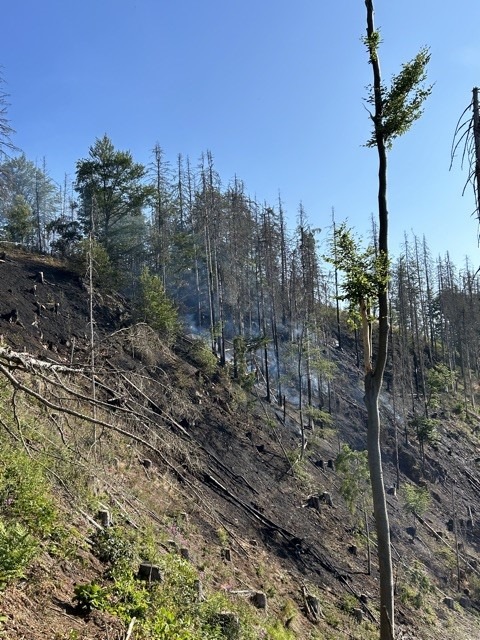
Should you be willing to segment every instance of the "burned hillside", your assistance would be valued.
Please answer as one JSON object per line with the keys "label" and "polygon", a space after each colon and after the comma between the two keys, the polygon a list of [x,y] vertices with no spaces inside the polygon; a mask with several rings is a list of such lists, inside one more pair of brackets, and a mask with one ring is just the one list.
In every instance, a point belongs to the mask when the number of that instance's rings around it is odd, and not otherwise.
{"label": "burned hillside", "polygon": [[[77,274],[54,260],[8,250],[0,266],[0,309],[1,441],[4,454],[0,469],[0,541],[1,629],[4,638],[119,638],[179,637],[182,632],[189,638],[375,638],[378,634],[378,579],[373,518],[367,496],[358,496],[355,514],[346,506],[345,475],[336,465],[344,444],[354,452],[365,449],[365,417],[362,370],[357,367],[354,341],[345,339],[340,350],[334,330],[324,341],[335,368],[321,420],[309,420],[292,401],[283,406],[267,401],[264,380],[259,379],[247,390],[233,380],[232,364],[223,366],[194,337],[179,337],[171,347],[145,323],[132,323],[129,302],[111,292],[94,294],[95,364],[92,370],[88,289]],[[453,390],[441,395],[435,418],[436,437],[423,442],[423,456],[415,426],[403,422],[394,397],[385,387],[382,393],[382,444],[395,570],[399,633],[404,638],[474,638],[479,631],[480,507],[478,418],[473,410],[465,411]],[[41,532],[28,514],[31,504],[7,477],[30,478],[28,470],[36,468],[57,514],[55,522],[45,517],[47,498],[35,517],[45,523]],[[5,559],[17,525],[35,548],[24,563]],[[160,568],[164,581],[158,585],[136,579],[139,564]],[[415,499],[421,489],[429,495],[423,507]],[[166,635],[166,619],[178,635]]]}

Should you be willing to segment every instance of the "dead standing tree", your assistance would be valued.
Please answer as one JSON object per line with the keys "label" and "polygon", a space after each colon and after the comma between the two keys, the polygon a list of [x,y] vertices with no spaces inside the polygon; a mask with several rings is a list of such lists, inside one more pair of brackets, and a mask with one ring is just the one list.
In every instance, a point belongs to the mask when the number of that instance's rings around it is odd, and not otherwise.
{"label": "dead standing tree", "polygon": [[467,186],[470,182],[473,188],[475,201],[475,208],[472,214],[476,216],[480,225],[480,121],[479,98],[478,96],[479,88],[475,87],[472,91],[472,99],[470,103],[459,118],[455,131],[452,144],[450,169],[452,167],[457,151],[463,146],[461,165],[462,169],[465,161],[467,161],[469,166],[469,174],[463,190],[462,195],[464,194]]}

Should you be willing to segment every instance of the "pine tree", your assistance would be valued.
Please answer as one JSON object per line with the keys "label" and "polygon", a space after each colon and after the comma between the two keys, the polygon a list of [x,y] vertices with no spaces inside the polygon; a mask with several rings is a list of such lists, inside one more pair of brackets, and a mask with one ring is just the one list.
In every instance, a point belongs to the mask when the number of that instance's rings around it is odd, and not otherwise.
{"label": "pine tree", "polygon": [[154,195],[152,185],[145,184],[146,168],[141,164],[135,163],[130,152],[116,150],[108,136],[104,135],[102,139],[97,139],[89,149],[89,158],[77,161],[75,189],[79,195],[80,201],[79,218],[82,222],[86,231],[93,230],[95,237],[105,248],[114,264],[119,264],[125,253],[133,250],[138,243],[138,219],[143,217],[143,209]]}

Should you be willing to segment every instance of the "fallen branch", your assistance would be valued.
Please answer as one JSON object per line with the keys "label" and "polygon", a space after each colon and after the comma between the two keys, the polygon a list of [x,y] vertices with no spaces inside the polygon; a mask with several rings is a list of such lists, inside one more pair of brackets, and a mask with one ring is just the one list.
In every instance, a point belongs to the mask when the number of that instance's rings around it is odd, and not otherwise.
{"label": "fallen branch", "polygon": [[137,618],[133,617],[130,622],[127,632],[126,637],[125,635],[125,640],[129,640],[132,634],[134,625],[135,625],[136,619]]}
{"label": "fallen branch", "polygon": [[63,365],[52,363],[33,357],[32,354],[16,352],[7,347],[0,347],[0,358],[6,360],[8,364],[6,366],[10,367],[12,362],[18,366],[15,368],[20,368],[26,371],[35,372],[36,369],[54,371],[78,373],[84,370],[80,369],[77,369]]}

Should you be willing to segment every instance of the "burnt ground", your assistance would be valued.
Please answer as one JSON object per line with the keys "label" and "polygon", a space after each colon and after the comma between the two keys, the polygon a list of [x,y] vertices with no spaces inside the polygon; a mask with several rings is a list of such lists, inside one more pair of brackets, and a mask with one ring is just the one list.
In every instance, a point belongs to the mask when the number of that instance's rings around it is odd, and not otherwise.
{"label": "burnt ground", "polygon": [[[375,559],[371,575],[366,575],[367,550],[339,493],[341,479],[328,461],[335,459],[341,442],[362,449],[365,443],[365,412],[362,405],[362,377],[351,351],[332,352],[338,369],[334,384],[333,429],[309,431],[305,460],[292,470],[291,462],[299,454],[298,417],[294,407],[288,407],[286,424],[281,410],[264,402],[261,388],[250,396],[240,393],[225,375],[205,376],[189,353],[188,340],[179,344],[174,352],[154,342],[125,339],[122,327],[128,324],[129,307],[121,297],[95,295],[96,337],[105,402],[112,396],[124,399],[127,407],[143,405],[167,446],[162,456],[136,448],[134,457],[146,455],[153,461],[147,482],[169,493],[169,507],[186,513],[195,526],[187,541],[198,564],[208,544],[220,554],[219,527],[228,533],[236,586],[275,592],[271,608],[280,597],[293,599],[301,612],[293,627],[299,637],[307,638],[315,627],[322,637],[368,638],[341,622],[335,627],[327,616],[313,626],[304,611],[303,588],[315,589],[325,609],[341,608],[346,595],[354,597],[375,629],[378,578]],[[470,426],[459,425],[453,412],[444,407],[439,413],[442,423],[439,442],[435,448],[428,448],[424,465],[412,435],[408,444],[399,433],[401,481],[427,486],[432,500],[421,522],[405,513],[401,493],[389,496],[393,551],[399,588],[416,560],[427,568],[429,579],[434,588],[428,616],[397,598],[398,629],[402,638],[437,638],[441,632],[451,639],[480,637],[476,584],[480,571],[480,497],[477,467],[480,460],[480,448],[474,416]],[[49,361],[83,365],[89,358],[88,293],[79,275],[50,259],[9,251],[0,265],[0,331],[5,346]],[[34,640],[42,638],[67,638],[72,629],[82,638],[123,638],[118,622],[99,612],[85,620],[77,615],[71,602],[74,582],[87,582],[103,572],[98,562],[86,549],[80,562],[71,558],[56,564],[46,555],[28,577],[2,594],[0,614],[6,617],[1,637]],[[383,415],[386,426],[383,446],[386,487],[392,487],[396,479],[393,416],[389,395],[384,395]],[[145,471],[137,467],[119,478],[134,495],[136,481],[145,483]],[[459,573],[452,559],[456,536],[452,528],[452,487],[457,519],[457,536],[461,547]],[[458,600],[466,595],[468,608],[448,609],[442,601],[446,595]],[[142,393],[126,383],[121,373],[142,376]],[[71,518],[87,531],[88,524],[76,515]],[[152,511],[161,512],[160,502]],[[163,486],[167,474],[169,490]]]}

